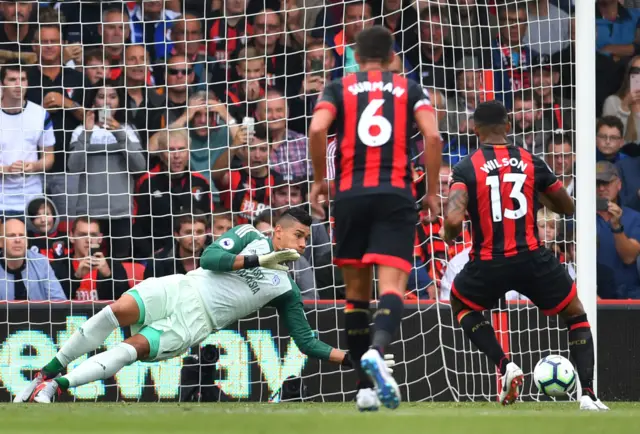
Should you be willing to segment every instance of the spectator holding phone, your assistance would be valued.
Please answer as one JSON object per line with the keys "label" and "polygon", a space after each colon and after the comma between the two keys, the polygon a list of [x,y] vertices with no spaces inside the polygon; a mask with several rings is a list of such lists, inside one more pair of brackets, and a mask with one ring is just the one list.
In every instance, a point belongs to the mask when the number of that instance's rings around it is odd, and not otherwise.
{"label": "spectator holding phone", "polygon": [[76,209],[78,214],[85,214],[100,221],[105,235],[110,236],[112,241],[108,246],[112,256],[119,257],[128,257],[131,251],[131,234],[132,196],[134,189],[133,174],[146,169],[146,159],[143,153],[139,138],[133,127],[124,122],[125,114],[123,107],[124,91],[106,83],[88,93],[85,121],[83,126],[78,126],[72,134],[69,157],[67,162],[69,171],[80,174],[78,203]]}
{"label": "spectator holding phone", "polygon": [[624,128],[624,135],[623,137],[625,142],[638,142],[640,129],[640,56],[635,56],[630,61],[622,84],[617,93],[607,97],[604,103],[602,116],[616,116],[622,121]]}
{"label": "spectator holding phone", "polygon": [[93,300],[113,300],[118,298],[130,288],[129,277],[122,262],[105,257],[102,251],[103,241],[103,235],[98,221],[87,216],[80,216],[75,219],[70,234],[70,250],[63,252],[54,252],[53,268],[65,294],[68,299],[84,301]]}
{"label": "spectator holding phone", "polygon": [[637,262],[640,255],[640,214],[632,209],[618,204],[621,187],[621,183],[618,171],[615,165],[606,161],[599,161],[596,167],[597,197],[597,229],[598,295],[603,298],[620,299],[640,299],[640,277],[638,273]]}

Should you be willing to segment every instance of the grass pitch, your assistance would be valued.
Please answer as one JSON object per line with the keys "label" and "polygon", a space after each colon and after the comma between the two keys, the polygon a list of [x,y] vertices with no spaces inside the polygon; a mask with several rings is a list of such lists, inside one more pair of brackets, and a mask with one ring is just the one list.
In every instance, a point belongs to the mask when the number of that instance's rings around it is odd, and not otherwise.
{"label": "grass pitch", "polygon": [[12,434],[41,433],[54,434],[89,433],[128,434],[200,433],[213,434],[377,434],[457,433],[470,434],[497,434],[501,433],[536,434],[604,433],[609,434],[640,433],[640,403],[611,403],[611,412],[603,413],[579,412],[577,403],[519,403],[507,409],[493,403],[402,403],[399,409],[391,411],[382,408],[376,413],[357,413],[354,404],[327,404],[317,403],[295,404],[218,403],[214,404],[128,403],[111,404],[79,403],[47,405],[0,405],[0,433]]}

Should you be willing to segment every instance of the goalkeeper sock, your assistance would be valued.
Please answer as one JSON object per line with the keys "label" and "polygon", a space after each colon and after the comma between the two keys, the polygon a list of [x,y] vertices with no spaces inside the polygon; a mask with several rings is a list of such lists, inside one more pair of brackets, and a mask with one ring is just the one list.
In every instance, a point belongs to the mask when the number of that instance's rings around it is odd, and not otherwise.
{"label": "goalkeeper sock", "polygon": [[347,344],[349,351],[349,355],[353,363],[353,367],[358,376],[358,389],[365,388],[372,388],[374,387],[372,382],[360,367],[360,360],[362,356],[368,349],[370,345],[370,310],[368,301],[361,301],[347,300],[345,308],[345,328]]}
{"label": "goalkeeper sock", "polygon": [[75,387],[90,383],[94,381],[110,378],[124,367],[136,361],[137,357],[137,351],[132,345],[122,342],[113,348],[98,354],[90,358],[82,363],[65,376],[55,380],[63,391],[71,387]]}
{"label": "goalkeeper sock", "polygon": [[593,338],[589,323],[587,319],[587,315],[583,314],[566,320],[567,325],[569,329],[569,347],[571,356],[574,361],[583,391],[593,397],[594,355]]}
{"label": "goalkeeper sock", "polygon": [[[103,344],[106,339],[119,325],[118,321],[109,305],[102,309],[102,310],[92,317],[87,320],[79,329],[75,331],[59,350],[55,357],[61,366],[65,367],[74,360],[87,353],[94,350]],[[56,366],[53,360],[47,365],[52,368]]]}
{"label": "goalkeeper sock", "polygon": [[401,322],[404,304],[402,296],[398,293],[394,291],[389,291],[380,296],[377,312],[374,315],[374,333],[372,347],[379,351],[381,355],[384,354],[384,350],[391,342]]}
{"label": "goalkeeper sock", "polygon": [[463,310],[457,316],[458,322],[472,343],[493,362],[500,371],[501,375],[505,374],[507,365],[510,361],[506,356],[499,343],[495,335],[495,331],[490,322],[486,320],[482,313],[468,310]]}

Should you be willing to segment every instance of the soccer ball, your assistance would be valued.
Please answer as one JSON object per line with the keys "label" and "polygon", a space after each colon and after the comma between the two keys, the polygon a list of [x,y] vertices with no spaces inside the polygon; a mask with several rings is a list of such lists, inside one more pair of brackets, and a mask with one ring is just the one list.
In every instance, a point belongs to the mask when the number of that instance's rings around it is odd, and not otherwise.
{"label": "soccer ball", "polygon": [[539,390],[544,394],[551,397],[563,397],[570,393],[575,389],[576,383],[576,372],[571,362],[567,359],[559,355],[549,355],[540,360],[534,368],[534,381]]}

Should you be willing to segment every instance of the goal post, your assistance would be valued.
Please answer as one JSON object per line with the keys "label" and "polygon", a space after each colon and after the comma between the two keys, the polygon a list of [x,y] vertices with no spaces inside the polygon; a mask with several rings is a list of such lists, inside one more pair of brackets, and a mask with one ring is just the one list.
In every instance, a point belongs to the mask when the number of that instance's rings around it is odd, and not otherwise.
{"label": "goal post", "polygon": [[576,241],[577,281],[578,293],[587,313],[593,336],[595,364],[594,369],[594,392],[597,392],[598,367],[597,360],[597,268],[596,205],[596,159],[595,130],[596,120],[595,93],[596,85],[595,74],[596,42],[595,9],[592,3],[575,1],[576,45],[576,93],[576,178],[580,180],[576,185]]}

